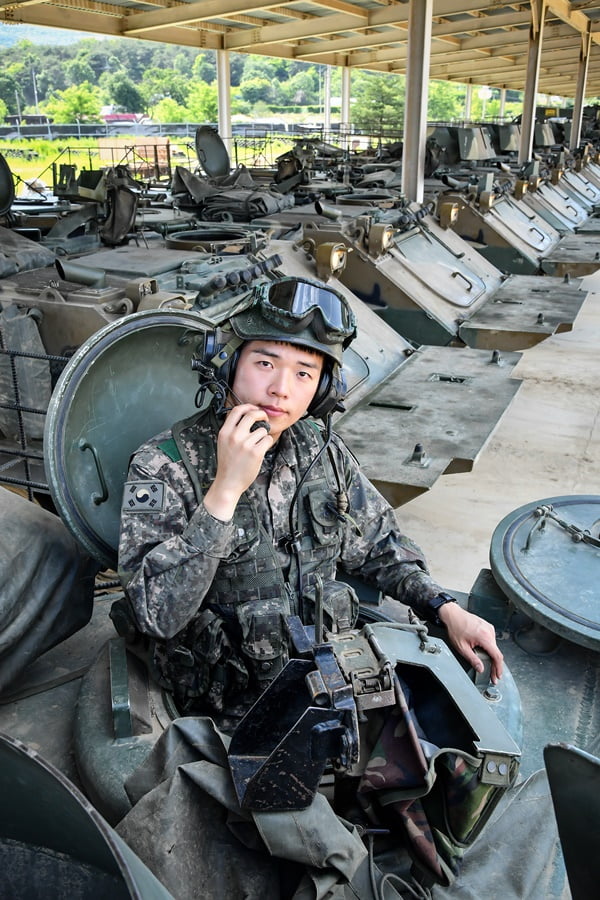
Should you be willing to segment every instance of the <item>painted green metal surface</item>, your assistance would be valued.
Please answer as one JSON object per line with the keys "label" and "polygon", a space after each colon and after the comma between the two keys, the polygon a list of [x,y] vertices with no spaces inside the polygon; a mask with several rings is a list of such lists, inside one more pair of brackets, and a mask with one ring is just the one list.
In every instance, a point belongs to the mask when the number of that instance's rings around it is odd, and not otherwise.
{"label": "painted green metal surface", "polygon": [[517,509],[504,518],[494,531],[490,553],[491,568],[497,583],[518,609],[525,613],[535,622],[562,637],[594,650],[600,649],[600,605],[598,591],[600,580],[600,495],[572,495],[535,501]]}
{"label": "painted green metal surface", "polygon": [[122,491],[130,455],[146,440],[195,410],[197,378],[191,367],[191,358],[196,346],[203,338],[201,319],[193,312],[153,311],[134,314],[110,325],[93,335],[79,350],[63,373],[53,393],[47,417],[44,442],[47,474],[53,499],[62,518],[76,538],[92,556],[113,567],[115,561]]}
{"label": "painted green metal surface", "polygon": [[67,778],[33,750],[14,738],[0,735],[0,788],[3,803],[0,813],[0,896],[69,897],[73,900],[99,900],[104,897],[156,900],[171,900],[171,895]]}

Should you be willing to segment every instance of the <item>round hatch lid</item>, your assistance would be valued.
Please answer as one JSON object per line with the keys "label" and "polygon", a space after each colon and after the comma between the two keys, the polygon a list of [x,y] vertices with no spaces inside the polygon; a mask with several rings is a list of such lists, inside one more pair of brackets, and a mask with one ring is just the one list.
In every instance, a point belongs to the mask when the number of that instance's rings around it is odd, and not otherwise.
{"label": "round hatch lid", "polygon": [[210,126],[201,126],[196,130],[195,141],[196,152],[200,164],[206,174],[210,177],[223,177],[230,174],[230,157],[224,144],[216,129]]}
{"label": "round hatch lid", "polygon": [[4,156],[0,153],[0,215],[3,215],[9,211],[15,199],[15,191],[12,173],[8,164]]}
{"label": "round hatch lid", "polygon": [[44,442],[45,466],[52,498],[65,524],[88,553],[110,567],[116,566],[122,495],[130,456],[145,441],[196,411],[195,399],[198,388],[198,377],[191,367],[192,355],[202,345],[206,325],[198,314],[188,311],[151,310],[124,317],[95,333],[81,346],[63,371],[52,395],[47,415]]}
{"label": "round hatch lid", "polygon": [[498,584],[515,605],[533,620],[553,632],[578,644],[595,650],[600,649],[600,596],[597,589],[600,579],[600,495],[573,495],[551,498],[530,503],[512,512],[499,523],[492,538],[490,554],[491,569]]}

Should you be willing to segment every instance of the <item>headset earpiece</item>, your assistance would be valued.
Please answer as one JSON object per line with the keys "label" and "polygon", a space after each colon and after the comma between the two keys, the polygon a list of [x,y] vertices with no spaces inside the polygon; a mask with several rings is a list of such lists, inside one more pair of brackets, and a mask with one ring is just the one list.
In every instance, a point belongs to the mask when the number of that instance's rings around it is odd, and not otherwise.
{"label": "headset earpiece", "polygon": [[315,418],[324,418],[331,413],[341,408],[347,391],[347,385],[341,369],[337,364],[331,366],[326,364],[323,369],[318,387],[314,397],[306,413]]}
{"label": "headset earpiece", "polygon": [[227,340],[228,335],[218,330],[210,330],[205,332],[202,346],[191,360],[192,369],[198,372],[199,386],[195,399],[195,403],[198,408],[203,408],[207,390],[213,394],[217,404],[217,409],[222,409],[225,405],[228,393],[233,381],[242,343],[244,342],[235,335]]}
{"label": "headset earpiece", "polygon": [[210,330],[205,333],[201,364],[211,368],[218,380],[224,382],[228,388],[232,385],[238,360],[240,355],[240,351],[243,341],[235,336],[228,335],[218,330]]}

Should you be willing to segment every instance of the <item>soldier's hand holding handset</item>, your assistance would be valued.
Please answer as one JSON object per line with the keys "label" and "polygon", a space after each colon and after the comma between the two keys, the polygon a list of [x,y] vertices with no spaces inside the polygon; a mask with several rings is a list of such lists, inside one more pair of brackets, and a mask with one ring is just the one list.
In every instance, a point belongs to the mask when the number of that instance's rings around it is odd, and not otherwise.
{"label": "soldier's hand holding handset", "polygon": [[228,521],[232,518],[241,495],[255,480],[260,470],[265,454],[275,443],[267,428],[255,423],[264,422],[268,427],[268,417],[265,411],[259,407],[249,403],[243,403],[233,407],[228,413],[218,435],[217,444],[217,472],[214,480],[204,497],[204,505],[210,514],[223,521]]}

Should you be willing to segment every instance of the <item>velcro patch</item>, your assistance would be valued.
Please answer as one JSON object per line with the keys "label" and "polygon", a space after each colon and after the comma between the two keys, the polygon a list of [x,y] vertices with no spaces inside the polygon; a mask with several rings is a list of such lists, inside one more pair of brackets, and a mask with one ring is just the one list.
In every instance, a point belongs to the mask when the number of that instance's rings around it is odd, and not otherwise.
{"label": "velcro patch", "polygon": [[122,511],[135,512],[153,512],[162,511],[164,502],[165,490],[164,482],[145,481],[143,482],[129,482],[125,483],[122,506]]}

